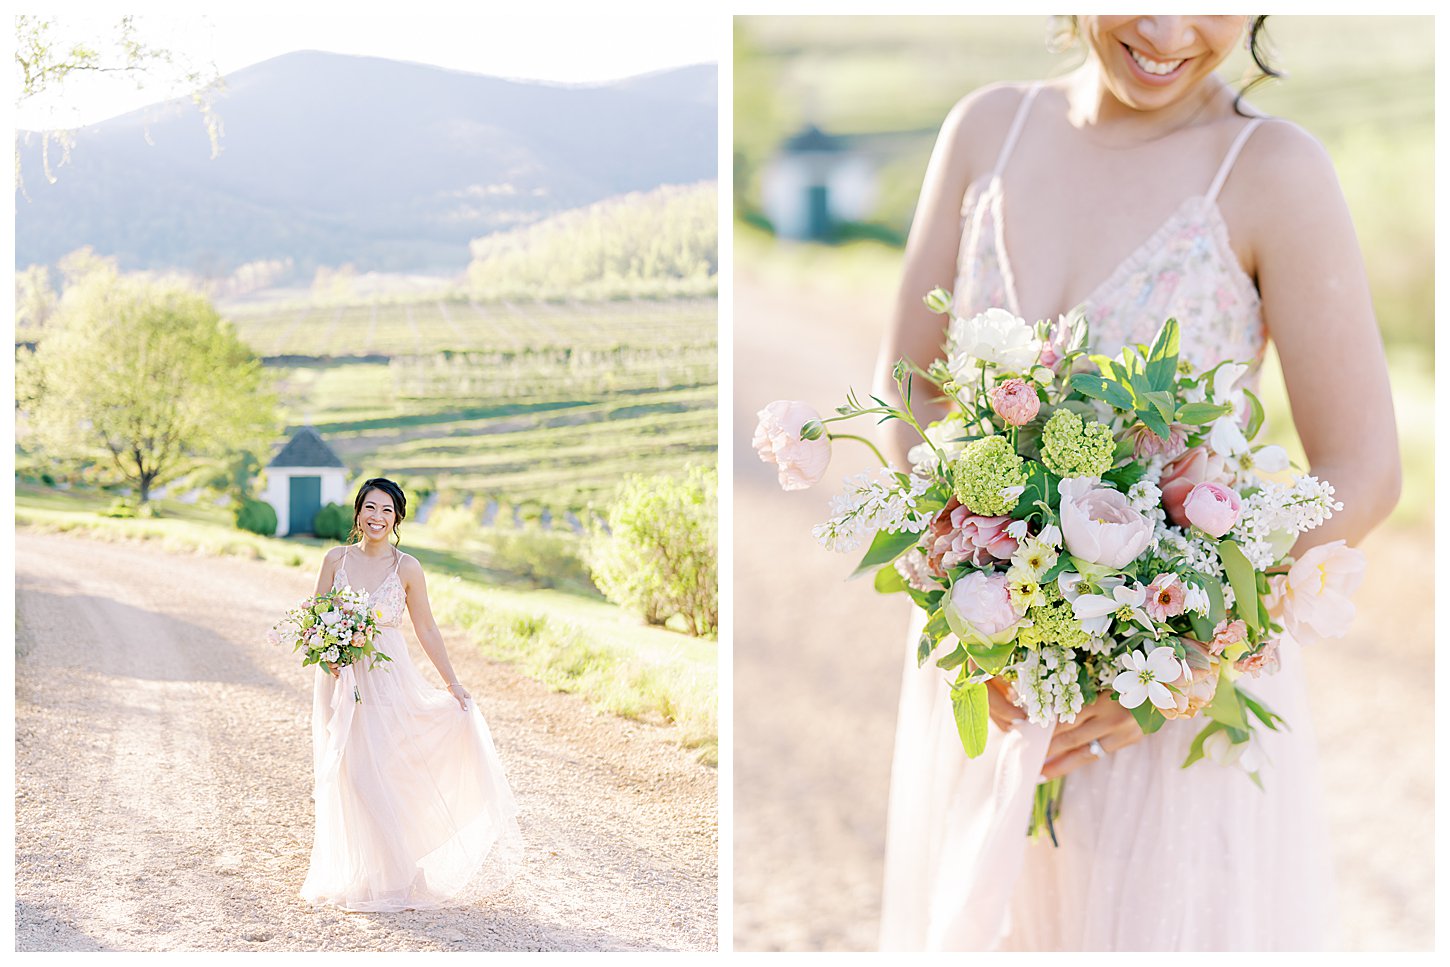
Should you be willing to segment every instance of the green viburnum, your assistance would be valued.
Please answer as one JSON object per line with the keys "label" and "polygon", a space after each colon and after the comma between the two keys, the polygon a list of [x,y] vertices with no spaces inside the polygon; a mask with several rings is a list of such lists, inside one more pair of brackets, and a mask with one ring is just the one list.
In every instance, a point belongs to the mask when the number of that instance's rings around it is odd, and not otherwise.
{"label": "green viburnum", "polygon": [[1044,427],[1041,440],[1042,463],[1053,473],[1061,477],[1102,476],[1113,464],[1115,445],[1110,427],[1095,421],[1086,422],[1074,412],[1065,408],[1055,411]]}
{"label": "green viburnum", "polygon": [[1038,649],[1044,644],[1053,644],[1068,649],[1086,649],[1090,638],[1074,615],[1072,605],[1064,598],[1055,581],[1051,581],[1041,587],[1045,603],[1029,607],[1027,615],[1032,624],[1019,629],[1017,643],[1031,649]]}
{"label": "green viburnum", "polygon": [[1022,469],[1023,461],[1005,436],[995,435],[971,442],[950,468],[954,492],[960,502],[975,514],[990,516],[1007,514],[1016,506],[1018,498],[1003,493],[1008,488],[1024,486],[1027,478]]}

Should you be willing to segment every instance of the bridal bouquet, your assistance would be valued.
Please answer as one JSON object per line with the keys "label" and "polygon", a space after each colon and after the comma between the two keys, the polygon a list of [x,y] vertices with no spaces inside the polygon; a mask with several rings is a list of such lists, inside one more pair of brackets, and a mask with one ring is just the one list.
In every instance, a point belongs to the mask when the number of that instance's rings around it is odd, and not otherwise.
{"label": "bridal bouquet", "polygon": [[[270,632],[269,639],[273,644],[291,644],[294,651],[304,650],[303,667],[327,662],[346,666],[366,658],[372,663],[391,661],[390,657],[375,648],[373,641],[377,634],[379,614],[370,608],[367,593],[348,586],[302,600],[297,607],[289,610]],[[361,702],[360,693],[354,685],[354,701]]]}
{"label": "bridal bouquet", "polygon": [[[1183,766],[1204,758],[1240,767],[1259,783],[1256,730],[1285,724],[1244,686],[1245,680],[1278,670],[1279,637],[1286,631],[1301,643],[1344,634],[1355,610],[1349,598],[1363,577],[1363,557],[1340,541],[1315,547],[1296,561],[1287,555],[1299,536],[1341,509],[1330,484],[1292,470],[1282,447],[1254,443],[1264,417],[1259,400],[1239,384],[1250,366],[1228,360],[1200,373],[1180,359],[1177,321],[1167,320],[1151,344],[1126,347],[1118,359],[1090,351],[1087,320],[1079,313],[1031,326],[1003,310],[993,309],[972,318],[951,318],[945,356],[925,371],[901,360],[893,372],[903,406],[854,396],[825,420],[803,402],[776,401],[762,410],[753,443],[787,490],[808,488],[824,475],[834,439],[856,439],[872,447],[884,468],[852,477],[814,534],[831,551],[867,548],[856,575],[873,573],[877,591],[906,593],[928,615],[916,656],[948,672],[947,691],[966,756],[980,756],[987,743],[987,681],[1000,678],[1032,723],[1072,722],[1083,706],[1109,691],[1149,734],[1174,717],[1204,719]],[[921,437],[906,472],[891,466],[867,440],[827,429],[832,424],[865,416],[907,422]],[[935,384],[954,411],[924,427],[911,409],[916,376]],[[1061,778],[1039,787],[1032,831],[1049,830],[1061,787]],[[949,313],[952,296],[938,288],[925,299],[934,312]]]}

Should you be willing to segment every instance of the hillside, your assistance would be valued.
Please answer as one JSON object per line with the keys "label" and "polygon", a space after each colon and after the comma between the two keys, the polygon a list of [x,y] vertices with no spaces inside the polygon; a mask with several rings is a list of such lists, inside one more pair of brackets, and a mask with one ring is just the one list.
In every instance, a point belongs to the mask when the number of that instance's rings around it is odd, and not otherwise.
{"label": "hillside", "polygon": [[[603,85],[567,86],[515,81],[380,59],[301,50],[229,74],[215,106],[225,128],[221,155],[211,160],[204,127],[187,101],[170,102],[83,128],[57,184],[31,173],[24,196],[17,193],[17,266],[51,262],[83,244],[119,258],[122,269],[179,268],[210,276],[251,261],[291,257],[304,278],[318,265],[352,263],[362,270],[461,271],[469,261],[468,241],[622,193],[714,179],[716,164],[715,66],[687,67]],[[39,139],[18,133],[22,171],[40,172]]]}

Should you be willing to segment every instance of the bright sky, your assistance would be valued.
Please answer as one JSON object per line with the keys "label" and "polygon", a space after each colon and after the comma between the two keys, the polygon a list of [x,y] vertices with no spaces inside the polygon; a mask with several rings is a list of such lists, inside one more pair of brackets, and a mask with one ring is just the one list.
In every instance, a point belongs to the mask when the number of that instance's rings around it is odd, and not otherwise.
{"label": "bright sky", "polygon": [[[293,16],[280,7],[260,14],[142,14],[135,19],[139,38],[183,53],[202,69],[213,62],[222,75],[292,50],[313,49],[426,63],[485,75],[570,83],[605,81],[677,66],[721,61],[731,40],[728,19],[719,15],[640,14],[606,17],[557,11],[549,15],[519,16],[483,13],[471,18],[417,12],[418,5],[393,6],[412,11],[408,16],[351,13]],[[34,98],[18,107],[15,126],[26,129],[75,126],[92,123],[188,92],[183,89],[157,85],[138,91],[134,82],[112,76],[67,82],[63,100]],[[59,39],[82,38],[95,43],[115,35],[113,17],[93,14],[82,27],[74,18],[56,33]]]}

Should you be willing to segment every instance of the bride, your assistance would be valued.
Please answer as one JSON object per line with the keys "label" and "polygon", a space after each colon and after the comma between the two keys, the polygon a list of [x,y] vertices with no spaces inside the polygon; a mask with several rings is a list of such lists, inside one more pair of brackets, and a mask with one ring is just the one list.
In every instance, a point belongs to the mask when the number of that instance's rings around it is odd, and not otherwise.
{"label": "bride", "polygon": [[[1309,472],[1333,484],[1344,510],[1300,540],[1295,555],[1322,541],[1358,541],[1386,516],[1398,498],[1399,459],[1386,364],[1354,230],[1329,157],[1316,141],[1291,122],[1258,116],[1214,72],[1238,44],[1245,44],[1262,69],[1261,17],[1096,16],[1061,19],[1088,56],[1079,70],[1047,83],[993,85],[968,95],[953,109],[938,138],[912,227],[894,322],[883,348],[878,394],[889,399],[891,364],[905,355],[924,367],[939,355],[946,333],[920,296],[954,279],[955,315],[969,316],[998,305],[1027,320],[1049,319],[1083,304],[1098,351],[1149,340],[1168,315],[1180,320],[1183,357],[1203,368],[1225,359],[1261,361],[1268,340],[1275,341]],[[989,745],[981,760],[966,760],[932,663],[917,669],[913,632],[907,652],[892,776],[882,934],[887,949],[1313,949],[1331,942],[1332,902],[1328,852],[1299,648],[1285,640],[1281,671],[1254,684],[1264,700],[1292,724],[1292,732],[1265,733],[1262,792],[1238,771],[1205,763],[1180,769],[1199,722],[1177,719],[1149,737],[1107,694],[1055,734],[1028,725],[1003,692],[993,691]],[[1055,846],[1025,838],[1032,789],[1040,777],[1066,776]],[[943,415],[913,401],[923,423]],[[895,440],[900,466],[910,440]]]}
{"label": "bride", "polygon": [[[311,904],[331,904],[350,911],[400,911],[463,903],[506,885],[517,870],[522,851],[514,800],[485,721],[453,671],[429,605],[423,570],[416,559],[397,550],[398,526],[407,514],[404,493],[394,481],[375,477],[364,482],[356,495],[353,531],[359,542],[330,550],[323,560],[316,593],[346,586],[368,593],[380,619],[376,647],[394,660],[371,667],[364,664],[318,666],[314,691],[313,726],[316,824],[310,867],[300,895]],[[425,653],[446,684],[446,694],[426,682],[415,665],[400,627],[405,607]]]}

